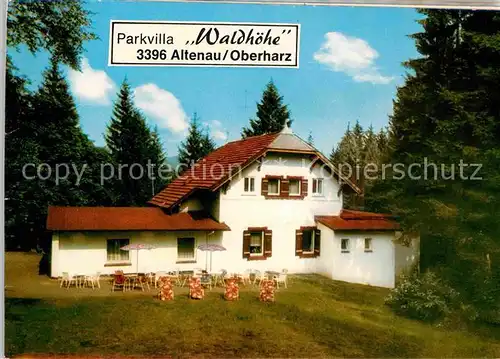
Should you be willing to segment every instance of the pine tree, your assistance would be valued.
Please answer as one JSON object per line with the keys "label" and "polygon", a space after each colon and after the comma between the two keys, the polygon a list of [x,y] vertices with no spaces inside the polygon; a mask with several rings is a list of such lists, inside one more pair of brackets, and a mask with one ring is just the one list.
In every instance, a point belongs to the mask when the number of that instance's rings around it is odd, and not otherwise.
{"label": "pine tree", "polygon": [[207,128],[204,133],[202,139],[202,158],[209,154],[210,153],[215,150],[216,146],[215,142],[211,136],[210,137],[210,132],[208,128]]}
{"label": "pine tree", "polygon": [[153,164],[156,170],[165,160],[165,156],[158,141],[157,134],[151,132],[144,117],[134,105],[130,86],[125,78],[122,84],[113,108],[113,115],[107,129],[107,133],[105,137],[106,143],[114,163],[116,181],[110,184],[115,187],[115,204],[123,206],[144,206],[156,190],[153,179],[148,170]]}
{"label": "pine tree", "polygon": [[213,140],[210,136],[208,128],[203,131],[200,127],[199,118],[195,112],[190,122],[190,127],[186,139],[180,144],[178,157],[180,165],[181,163],[186,168],[190,167],[199,160],[207,155],[215,149],[215,144]]}
{"label": "pine tree", "polygon": [[150,156],[151,161],[152,165],[150,175],[152,179],[152,193],[156,194],[158,192],[168,183],[171,178],[172,173],[165,175],[160,169],[168,163],[166,159],[167,155],[164,149],[157,127],[156,126],[151,133]]}
{"label": "pine tree", "polygon": [[[419,231],[421,240],[421,267],[437,270],[445,281],[452,284],[461,294],[461,300],[473,305],[480,313],[486,310],[490,318],[493,310],[499,312],[498,301],[500,294],[495,288],[500,278],[500,267],[487,268],[485,260],[487,254],[499,256],[500,244],[497,238],[500,227],[495,214],[500,203],[499,189],[500,163],[499,85],[500,75],[494,66],[500,59],[498,43],[500,36],[500,22],[496,14],[482,11],[421,10],[425,17],[421,22],[424,31],[413,36],[421,56],[405,63],[411,71],[403,86],[398,89],[393,114],[390,120],[390,143],[392,162],[406,165],[428,163],[436,163],[438,168],[429,167],[427,173],[413,169],[413,179],[406,175],[403,179],[388,178],[375,185],[370,196],[370,209],[388,211],[400,215],[405,231]],[[465,180],[459,176],[458,164],[461,160],[465,164],[478,163],[483,165],[483,181]],[[461,175],[471,176],[472,167],[465,167]],[[422,176],[420,180],[414,179],[418,175]]]}
{"label": "pine tree", "polygon": [[287,105],[283,104],[283,99],[272,79],[266,86],[262,96],[261,102],[257,104],[257,108],[256,119],[250,119],[250,126],[247,128],[243,128],[242,133],[243,138],[269,133],[273,133],[282,130],[286,123],[289,127],[292,122],[290,119],[290,112]]}
{"label": "pine tree", "polygon": [[[7,113],[9,126],[14,127],[8,136],[6,154],[9,159],[7,168],[6,179],[9,184],[7,193],[9,200],[7,206],[7,231],[13,246],[21,245],[25,248],[31,248],[37,245],[45,245],[40,241],[44,238],[46,214],[49,205],[84,205],[92,201],[98,190],[98,186],[93,186],[89,170],[85,170],[80,181],[71,169],[75,166],[80,172],[91,159],[93,145],[79,127],[79,119],[74,101],[69,91],[69,86],[61,72],[57,61],[53,58],[49,67],[43,74],[42,83],[34,95],[27,95],[22,80],[16,77],[10,68],[7,78],[9,89],[6,96],[18,95],[17,101],[26,105],[24,110],[12,103]],[[36,166],[43,164],[39,173],[47,179],[36,178],[28,179],[22,176],[23,165],[32,163]],[[58,167],[60,171],[59,175],[68,177],[56,180],[54,171]],[[33,176],[33,167],[28,175]]]}

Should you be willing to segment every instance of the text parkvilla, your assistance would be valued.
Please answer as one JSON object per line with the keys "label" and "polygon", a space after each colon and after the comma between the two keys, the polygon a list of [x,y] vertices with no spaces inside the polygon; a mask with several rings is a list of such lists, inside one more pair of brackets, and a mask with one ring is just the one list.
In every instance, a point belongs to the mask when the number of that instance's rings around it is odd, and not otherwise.
{"label": "text parkvilla", "polygon": [[[239,45],[243,44],[250,45],[272,45],[277,46],[280,42],[280,36],[273,36],[270,29],[265,32],[254,32],[253,28],[248,31],[241,29],[235,31],[230,34],[222,35],[218,29],[216,27],[207,29],[205,28],[200,29],[196,39],[192,43],[193,46],[205,42],[210,45],[221,44],[230,45]],[[170,45],[174,44],[174,37],[165,33],[156,33],[146,35],[142,33],[135,35],[131,35],[124,32],[117,32],[117,43],[119,44],[124,43],[132,45]]]}

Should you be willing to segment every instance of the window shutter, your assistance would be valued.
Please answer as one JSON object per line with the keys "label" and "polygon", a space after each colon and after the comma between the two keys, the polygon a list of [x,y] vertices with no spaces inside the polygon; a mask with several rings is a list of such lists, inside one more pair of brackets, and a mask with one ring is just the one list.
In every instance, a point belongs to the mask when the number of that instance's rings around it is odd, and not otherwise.
{"label": "window shutter", "polygon": [[308,194],[308,180],[305,178],[302,179],[301,189],[301,193],[303,197],[306,197]]}
{"label": "window shutter", "polygon": [[280,196],[283,197],[288,197],[289,195],[289,180],[287,179],[281,179],[280,184]]}
{"label": "window shutter", "polygon": [[246,230],[244,231],[243,232],[243,258],[249,258],[250,254],[250,246],[251,232]]}
{"label": "window shutter", "polygon": [[315,231],[314,248],[314,255],[316,256],[320,256],[321,235],[321,230],[316,229]]}
{"label": "window shutter", "polygon": [[268,180],[267,178],[263,178],[262,180],[261,187],[261,194],[264,196],[268,196]]}
{"label": "window shutter", "polygon": [[272,230],[267,230],[267,228],[264,232],[264,256],[267,257],[271,257],[272,255]]}
{"label": "window shutter", "polygon": [[296,230],[296,242],[295,255],[298,256],[302,256],[302,250],[303,252],[302,245],[302,232],[299,228],[299,230]]}

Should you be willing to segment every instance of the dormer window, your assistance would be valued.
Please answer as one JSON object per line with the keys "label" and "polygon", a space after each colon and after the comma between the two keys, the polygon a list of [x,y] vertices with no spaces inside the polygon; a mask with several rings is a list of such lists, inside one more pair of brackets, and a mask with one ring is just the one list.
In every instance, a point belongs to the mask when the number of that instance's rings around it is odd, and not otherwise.
{"label": "dormer window", "polygon": [[268,195],[280,195],[280,179],[274,178],[268,180]]}
{"label": "dormer window", "polygon": [[255,178],[251,177],[247,177],[245,178],[244,179],[244,193],[254,193],[255,191]]}

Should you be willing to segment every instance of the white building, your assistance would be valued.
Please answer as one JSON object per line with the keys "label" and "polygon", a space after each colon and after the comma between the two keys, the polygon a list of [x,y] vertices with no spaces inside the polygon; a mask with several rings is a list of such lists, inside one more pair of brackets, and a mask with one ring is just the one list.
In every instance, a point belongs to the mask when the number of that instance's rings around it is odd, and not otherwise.
{"label": "white building", "polygon": [[[257,136],[228,143],[213,152],[151,199],[149,207],[142,208],[90,207],[49,207],[47,228],[52,231],[51,274],[55,278],[66,272],[81,274],[98,272],[110,274],[119,269],[129,272],[143,272],[210,267],[208,254],[197,249],[198,244],[215,243],[225,247],[226,251],[213,253],[212,270],[226,269],[230,272],[242,272],[247,269],[276,270],[288,269],[290,273],[319,273],[334,279],[385,287],[394,287],[397,275],[417,262],[419,254],[419,240],[414,237],[407,246],[400,240],[399,225],[388,215],[346,210],[342,209],[342,191],[360,191],[352,182],[342,177],[322,154],[285,128],[279,133]],[[154,249],[130,253],[119,248],[130,243],[153,244]]]}

